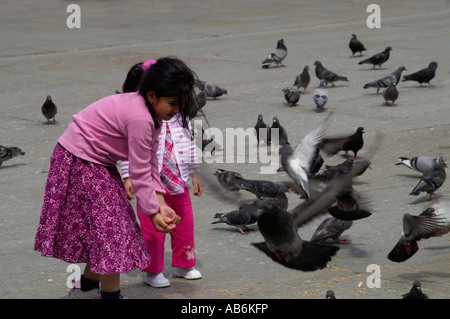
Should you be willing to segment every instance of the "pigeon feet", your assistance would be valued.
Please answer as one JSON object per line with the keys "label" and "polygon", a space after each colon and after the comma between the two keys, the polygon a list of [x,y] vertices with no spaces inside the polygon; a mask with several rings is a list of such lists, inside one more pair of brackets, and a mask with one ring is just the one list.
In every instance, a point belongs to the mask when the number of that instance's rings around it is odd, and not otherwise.
{"label": "pigeon feet", "polygon": [[338,242],[336,243],[341,244],[349,244],[352,242],[340,239],[336,241]]}

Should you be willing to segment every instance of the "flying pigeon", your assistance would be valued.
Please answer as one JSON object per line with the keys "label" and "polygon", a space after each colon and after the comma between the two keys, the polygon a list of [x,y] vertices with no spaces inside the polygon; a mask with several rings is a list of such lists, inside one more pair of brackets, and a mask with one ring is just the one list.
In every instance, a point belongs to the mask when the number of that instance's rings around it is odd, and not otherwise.
{"label": "flying pigeon", "polygon": [[269,133],[269,128],[265,122],[264,123],[263,115],[259,113],[258,117],[257,122],[254,126],[257,140],[257,145],[259,148],[260,141],[263,140],[267,145],[270,144]]}
{"label": "flying pigeon", "polygon": [[326,87],[325,86],[325,81],[322,79],[318,88],[315,89],[313,93],[313,99],[316,106],[314,110],[318,112],[322,112],[325,110],[325,106],[328,100],[328,91]]}
{"label": "flying pigeon", "polygon": [[446,178],[445,166],[447,168],[447,163],[443,158],[439,158],[435,163],[433,168],[427,171],[422,175],[421,179],[411,192],[410,195],[418,195],[422,192],[425,192],[429,194],[429,200],[433,200],[432,196],[434,192],[440,188],[443,184]]}
{"label": "flying pigeon", "polygon": [[2,167],[2,163],[13,158],[14,157],[22,155],[26,155],[25,154],[20,148],[16,147],[11,147],[1,146],[0,144],[0,168]]}
{"label": "flying pigeon", "polygon": [[330,83],[334,86],[334,82],[337,81],[348,81],[348,78],[343,76],[339,76],[339,75],[331,71],[330,71],[323,66],[321,62],[317,61],[314,62],[315,68],[315,73],[318,79],[320,80],[324,79],[326,86],[329,82]]}
{"label": "flying pigeon", "polygon": [[42,114],[44,115],[47,120],[47,124],[50,124],[50,119],[53,119],[53,123],[56,123],[55,115],[57,114],[57,107],[54,103],[50,95],[48,95],[45,101],[41,107]]}
{"label": "flying pigeon", "polygon": [[366,64],[372,64],[374,70],[377,65],[378,65],[380,70],[382,70],[382,64],[383,64],[389,59],[392,48],[389,46],[382,52],[376,54],[366,59],[361,61],[358,63],[359,65]]}
{"label": "flying pigeon", "polygon": [[246,235],[250,229],[246,226],[251,225],[256,223],[261,213],[257,201],[252,203],[240,205],[239,209],[224,213],[218,213],[213,217],[219,219],[218,221],[212,222],[212,224],[225,223],[231,226],[237,227],[242,234]]}
{"label": "flying pigeon", "polygon": [[298,89],[302,88],[304,89],[303,93],[306,94],[310,93],[306,91],[311,79],[308,70],[309,72],[309,66],[304,66],[303,72],[299,74],[296,78],[294,82],[294,87],[295,85]]}
{"label": "flying pigeon", "polygon": [[[279,146],[283,146],[289,143],[288,140],[288,135],[286,130],[280,123],[278,117],[274,116],[276,117],[273,117],[272,124],[269,130],[269,138],[271,142],[271,143],[275,143],[276,147],[274,148],[278,151],[275,152],[278,152]],[[275,132],[272,131],[277,129],[278,131],[278,141],[277,141],[272,138],[274,133]]]}
{"label": "flying pigeon", "polygon": [[276,207],[268,205],[262,211],[257,223],[265,242],[251,243],[267,255],[274,261],[279,263],[288,268],[304,271],[313,271],[324,268],[339,249],[339,247],[306,241],[302,240],[298,233],[298,228],[309,222],[314,218],[327,212],[328,207],[336,201],[336,197],[349,186],[353,177],[356,172],[352,169],[350,172],[338,179],[334,180],[321,192],[313,198],[305,200],[289,211],[282,210]]}
{"label": "flying pigeon", "polygon": [[205,154],[205,152],[209,151],[213,157],[215,155],[215,151],[218,150],[222,150],[222,149],[221,145],[216,142],[213,138],[207,135],[203,128],[202,129],[202,154]]}
{"label": "flying pigeon", "polygon": [[279,39],[281,40],[278,40],[276,49],[271,52],[268,56],[262,63],[262,68],[267,69],[270,65],[274,64],[278,67],[279,65],[284,66],[286,66],[281,62],[286,58],[287,54],[287,48],[284,43],[284,39]]}
{"label": "flying pigeon", "polygon": [[290,176],[297,186],[301,188],[305,193],[306,198],[311,198],[308,180],[310,173],[310,165],[316,153],[317,146],[323,137],[326,130],[326,126],[325,123],[306,134],[298,143],[293,150],[290,144],[283,145],[281,153],[281,164],[286,173]]}
{"label": "flying pigeon", "polygon": [[296,106],[300,98],[300,93],[296,88],[292,87],[289,87],[282,89],[285,99],[287,103],[288,107]]}
{"label": "flying pigeon", "polygon": [[[387,105],[396,106],[395,101],[398,99],[399,93],[396,87],[397,86],[392,83],[383,91],[383,97],[385,101],[385,105]],[[389,101],[391,101],[391,104],[389,104]]]}
{"label": "flying pigeon", "polygon": [[422,292],[421,282],[419,281],[414,281],[413,285],[411,289],[408,293],[402,295],[402,299],[429,299],[428,295]]}
{"label": "flying pigeon", "polygon": [[401,76],[401,73],[407,69],[403,66],[401,66],[395,71],[390,74],[383,77],[377,80],[367,83],[364,85],[364,89],[366,89],[370,87],[375,87],[377,88],[377,92],[378,94],[380,88],[385,88],[392,84],[397,85],[400,80]]}
{"label": "flying pigeon", "polygon": [[198,81],[197,83],[198,87],[200,90],[205,92],[207,97],[212,97],[210,98],[216,99],[224,94],[227,94],[227,90],[222,88],[217,85],[213,83],[202,81]]}
{"label": "flying pigeon", "polygon": [[435,87],[435,85],[431,84],[430,83],[430,82],[435,76],[438,64],[435,62],[431,62],[428,67],[411,74],[407,75],[404,76],[402,81],[415,81],[419,82],[421,87],[422,87],[422,83],[428,83],[430,86]]}
{"label": "flying pigeon", "polygon": [[362,51],[365,51],[366,49],[364,45],[358,40],[355,34],[352,34],[352,37],[349,43],[349,47],[352,52],[352,57],[354,57],[354,54],[358,52],[360,53],[360,56],[362,56]]}
{"label": "flying pigeon", "polygon": [[[351,187],[350,187],[341,194],[337,197],[336,205],[331,206],[328,210],[329,214],[335,218],[344,221],[352,221],[362,219],[372,216],[367,207],[367,199],[362,197]],[[352,167],[353,170],[358,171],[359,168]],[[362,172],[358,173],[362,175]]]}
{"label": "flying pigeon", "polygon": [[397,243],[389,253],[387,257],[391,261],[400,263],[409,259],[419,250],[418,241],[434,237],[442,236],[450,231],[450,217],[447,203],[440,203],[432,207],[427,207],[422,213],[417,216],[407,213],[403,215],[403,231]]}
{"label": "flying pigeon", "polygon": [[331,239],[340,244],[347,244],[351,242],[339,239],[344,231],[348,230],[352,225],[354,221],[346,221],[338,219],[334,217],[330,217],[322,221],[317,228],[313,234],[310,241],[315,242],[322,243],[329,239]]}
{"label": "flying pigeon", "polygon": [[440,161],[446,161],[445,157],[433,157],[435,158],[428,156],[419,156],[410,158],[404,157],[399,157],[399,162],[394,165],[402,165],[407,167],[413,170],[423,173],[431,169]]}

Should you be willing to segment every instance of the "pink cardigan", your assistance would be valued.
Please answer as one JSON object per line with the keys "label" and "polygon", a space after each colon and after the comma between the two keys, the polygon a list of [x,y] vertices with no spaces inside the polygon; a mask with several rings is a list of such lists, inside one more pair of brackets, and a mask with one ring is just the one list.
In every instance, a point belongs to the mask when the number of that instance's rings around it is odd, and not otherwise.
{"label": "pink cardigan", "polygon": [[165,194],[165,190],[161,184],[156,153],[158,149],[158,139],[161,129],[155,129],[153,120],[146,106],[143,98],[136,92],[132,93],[118,94],[107,97],[95,102],[77,114],[73,115],[73,121],[58,141],[61,145],[74,155],[82,159],[106,166],[115,166],[118,161],[128,160],[130,164],[130,177],[133,181],[134,194],[139,202],[141,212],[147,215],[153,214],[159,211],[159,203],[155,192]]}

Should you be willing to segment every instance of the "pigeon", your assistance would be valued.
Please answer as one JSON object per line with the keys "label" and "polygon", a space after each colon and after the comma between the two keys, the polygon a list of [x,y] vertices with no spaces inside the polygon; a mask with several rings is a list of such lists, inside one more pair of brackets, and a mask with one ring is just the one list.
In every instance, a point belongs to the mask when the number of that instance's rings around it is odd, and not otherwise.
{"label": "pigeon", "polygon": [[[278,117],[274,116],[272,120],[272,124],[269,130],[269,138],[271,142],[275,142],[276,146],[275,149],[278,151],[279,146],[283,146],[289,143],[288,140],[288,135],[286,130],[280,123]],[[278,131],[278,141],[277,141],[272,138],[274,133],[273,130],[274,130],[277,129]]]}
{"label": "pigeon", "polygon": [[305,198],[307,199],[311,197],[308,181],[308,177],[310,174],[310,164],[316,153],[316,148],[323,137],[326,130],[326,125],[325,123],[306,134],[297,144],[293,150],[290,144],[286,144],[282,147],[281,156],[281,164],[286,173],[290,176],[297,186],[301,188],[305,193]]}
{"label": "pigeon", "polygon": [[394,165],[400,165],[405,166],[413,170],[423,173],[431,169],[440,161],[446,161],[446,157],[433,157],[435,158],[428,156],[419,156],[410,158],[404,157],[399,157],[399,162]]}
{"label": "pigeon", "polygon": [[414,281],[413,285],[411,289],[408,293],[402,295],[402,299],[429,299],[428,295],[422,292],[421,286],[421,282],[419,281]]}
{"label": "pigeon", "polygon": [[203,114],[203,108],[206,104],[206,92],[202,91],[201,91],[196,94],[194,93],[193,95],[193,99],[194,103],[193,103],[189,113],[189,117],[191,120],[197,116],[199,111],[200,112]]}
{"label": "pigeon", "polygon": [[[398,99],[399,93],[396,87],[397,86],[392,83],[383,91],[383,97],[385,101],[385,105],[397,106],[393,103]],[[391,101],[391,104],[389,104],[389,101]]]}
{"label": "pigeon", "polygon": [[257,140],[257,146],[259,147],[261,139],[262,140],[266,143],[266,145],[270,144],[269,133],[269,128],[265,122],[264,123],[263,115],[259,113],[258,117],[257,122],[254,126]]}
{"label": "pigeon", "polygon": [[450,231],[450,220],[448,204],[444,203],[440,203],[432,207],[427,207],[422,213],[417,216],[407,213],[403,215],[403,230],[397,243],[389,253],[387,257],[391,261],[400,263],[409,259],[419,250],[418,241],[432,237],[442,236]]}
{"label": "pigeon", "polygon": [[281,194],[288,192],[289,190],[288,186],[282,183],[278,183],[266,180],[258,180],[241,178],[240,182],[234,184],[234,188],[238,190],[244,190],[250,192],[255,195],[259,197],[275,197]]}
{"label": "pigeon", "polygon": [[205,152],[206,151],[210,151],[211,155],[214,156],[216,150],[222,150],[222,147],[211,137],[206,134],[203,128],[202,129],[202,153],[204,156]]}
{"label": "pigeon", "polygon": [[348,158],[343,162],[334,166],[328,166],[323,170],[312,176],[310,177],[312,178],[323,181],[328,182],[348,172],[352,167],[356,159],[352,158]]}
{"label": "pigeon", "polygon": [[25,155],[25,151],[24,153],[20,148],[16,147],[12,147],[2,146],[0,144],[0,169],[2,166],[3,162],[4,162],[18,156]]}
{"label": "pigeon", "polygon": [[242,235],[246,235],[250,229],[246,226],[251,225],[256,223],[260,215],[260,209],[258,206],[258,202],[252,202],[254,203],[240,205],[239,209],[224,213],[218,213],[213,217],[219,219],[218,221],[212,222],[212,224],[225,223],[231,226],[237,227]]}
{"label": "pigeon", "polygon": [[211,98],[216,99],[224,94],[227,94],[227,90],[222,88],[217,85],[216,84],[202,81],[199,81],[197,85],[200,90],[205,92],[207,97]]}
{"label": "pigeon", "polygon": [[[342,221],[352,221],[362,219],[371,216],[371,214],[367,208],[367,199],[362,197],[350,186],[342,194],[337,197],[336,205],[331,206],[328,210],[329,214],[333,217],[338,219]],[[358,171],[359,168],[352,167],[353,170]]]}
{"label": "pigeon", "polygon": [[316,106],[314,110],[318,112],[322,112],[325,110],[325,106],[328,100],[328,91],[326,87],[325,86],[325,81],[322,79],[318,88],[315,89],[313,93],[313,99]]}
{"label": "pigeon", "polygon": [[310,76],[308,70],[309,72],[309,66],[304,66],[303,72],[299,74],[296,78],[294,82],[294,87],[295,85],[298,89],[302,88],[304,89],[303,93],[306,94],[310,93],[308,91],[307,93],[307,88],[310,82]]}
{"label": "pigeon", "polygon": [[285,99],[287,103],[288,107],[296,106],[300,98],[300,93],[296,88],[292,87],[289,87],[282,89]]}
{"label": "pigeon", "polygon": [[276,49],[271,52],[268,56],[262,63],[262,68],[267,69],[270,65],[274,64],[278,67],[279,65],[284,66],[286,66],[281,62],[286,58],[287,54],[287,48],[285,44],[283,39],[279,39],[281,40],[278,40]]}
{"label": "pigeon", "polygon": [[428,83],[430,86],[435,87],[435,85],[431,84],[430,83],[430,82],[435,76],[436,71],[438,66],[436,62],[431,62],[428,67],[411,74],[407,75],[403,77],[402,81],[415,81],[419,82],[421,87],[422,87],[422,83]]}
{"label": "pigeon", "polygon": [[45,101],[41,107],[42,114],[44,115],[47,120],[47,124],[51,124],[50,119],[52,119],[54,124],[56,121],[55,117],[57,113],[57,107],[54,103],[50,95],[47,95],[47,97]]}
{"label": "pigeon", "polygon": [[411,192],[410,195],[418,196],[421,192],[425,192],[429,194],[429,200],[433,200],[432,196],[434,192],[440,188],[443,184],[446,178],[445,166],[447,168],[447,164],[444,158],[439,158],[437,162],[435,162],[433,168],[430,169],[423,173],[421,179]]}
{"label": "pigeon", "polygon": [[358,52],[360,53],[360,56],[362,56],[362,51],[365,51],[366,49],[364,45],[358,40],[355,34],[352,34],[352,37],[349,43],[349,47],[352,52],[352,57],[354,57],[354,54]]}
{"label": "pigeon", "polygon": [[375,87],[377,88],[377,92],[378,94],[380,88],[386,88],[390,85],[392,84],[397,85],[400,80],[401,76],[401,73],[407,69],[403,66],[401,66],[395,71],[377,80],[367,83],[364,85],[364,89],[366,89],[370,87]]}
{"label": "pigeon", "polygon": [[336,201],[336,197],[345,189],[350,185],[351,180],[356,172],[352,170],[340,178],[332,181],[323,192],[321,192],[315,197],[304,201],[296,206],[292,210],[287,211],[268,205],[262,211],[257,223],[259,230],[265,241],[251,244],[257,248],[268,256],[274,261],[288,268],[304,271],[313,271],[324,268],[327,264],[340,248],[336,246],[318,243],[302,240],[298,233],[298,228],[309,222],[314,218],[327,212],[327,208]]}
{"label": "pigeon", "polygon": [[326,85],[331,82],[332,86],[334,86],[334,82],[337,81],[348,81],[348,78],[343,76],[339,76],[339,75],[325,68],[320,61],[315,61],[314,63],[315,67],[316,65],[315,72],[316,75],[319,80],[324,80]]}
{"label": "pigeon", "polygon": [[313,234],[310,240],[311,242],[315,242],[322,243],[329,239],[331,239],[340,244],[349,244],[350,242],[340,239],[340,237],[344,231],[348,230],[352,225],[354,221],[346,221],[338,219],[334,217],[329,217],[319,224],[319,225]]}
{"label": "pigeon", "polygon": [[227,190],[232,191],[239,191],[239,185],[246,182],[245,178],[239,173],[227,170],[217,168],[213,175],[216,176],[217,180],[218,180],[219,184]]}
{"label": "pigeon", "polygon": [[354,157],[356,160],[358,159],[357,154],[364,144],[363,135],[365,132],[363,127],[358,127],[356,132],[353,135],[349,136],[348,141],[342,144],[341,150],[345,151],[345,155],[347,155],[348,151],[352,151],[354,153]]}
{"label": "pigeon", "polygon": [[378,65],[380,70],[382,70],[382,64],[383,64],[389,59],[392,48],[389,46],[382,52],[376,54],[366,59],[361,61],[358,63],[359,65],[366,64],[372,64],[374,70],[377,65]]}
{"label": "pigeon", "polygon": [[333,290],[328,290],[326,293],[326,294],[325,298],[328,299],[338,299],[335,296],[335,294]]}

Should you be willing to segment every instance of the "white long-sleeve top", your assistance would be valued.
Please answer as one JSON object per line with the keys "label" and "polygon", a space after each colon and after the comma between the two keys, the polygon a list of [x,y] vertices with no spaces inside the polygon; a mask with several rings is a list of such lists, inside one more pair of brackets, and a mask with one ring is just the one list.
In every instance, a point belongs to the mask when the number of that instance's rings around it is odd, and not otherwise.
{"label": "white long-sleeve top", "polygon": [[[185,187],[190,185],[189,175],[199,171],[200,169],[198,158],[195,147],[195,140],[190,138],[193,133],[192,127],[190,121],[188,123],[188,127],[191,134],[185,130],[182,126],[181,118],[179,113],[170,120],[162,122],[161,131],[158,138],[159,139],[159,143],[157,151],[158,166],[159,172],[161,172],[163,161],[163,157],[165,145],[166,133],[166,125],[168,125],[170,130],[173,142],[173,152],[177,162],[181,180],[185,183]],[[122,178],[126,178],[129,177],[129,165],[128,161],[121,161],[121,170]]]}

